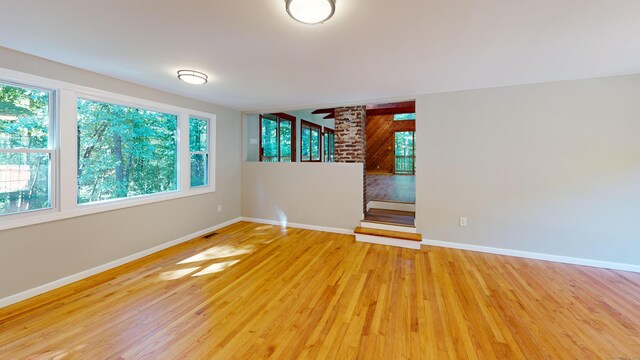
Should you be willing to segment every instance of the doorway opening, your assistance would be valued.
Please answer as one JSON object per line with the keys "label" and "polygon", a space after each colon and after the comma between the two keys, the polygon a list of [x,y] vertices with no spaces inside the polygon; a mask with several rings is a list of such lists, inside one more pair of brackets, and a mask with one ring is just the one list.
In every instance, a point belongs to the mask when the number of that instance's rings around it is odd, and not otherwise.
{"label": "doorway opening", "polygon": [[370,105],[367,106],[366,126],[366,153],[364,190],[366,195],[365,200],[366,204],[364,217],[365,221],[377,222],[386,224],[415,227],[415,191],[416,151],[416,127],[415,100],[406,102]]}

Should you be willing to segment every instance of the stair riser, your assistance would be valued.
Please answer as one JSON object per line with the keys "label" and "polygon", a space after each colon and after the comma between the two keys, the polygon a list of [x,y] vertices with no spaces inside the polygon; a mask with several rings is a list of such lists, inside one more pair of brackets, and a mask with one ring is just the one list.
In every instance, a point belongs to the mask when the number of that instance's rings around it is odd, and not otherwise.
{"label": "stair riser", "polygon": [[375,201],[371,201],[367,203],[367,211],[373,208],[380,209],[393,210],[406,211],[415,212],[415,204],[409,203],[397,203],[393,202]]}
{"label": "stair riser", "polygon": [[378,223],[363,221],[361,221],[361,227],[366,228],[385,230],[401,232],[410,233],[417,233],[417,231],[415,227],[398,226]]}
{"label": "stair riser", "polygon": [[422,243],[415,241],[403,240],[399,239],[370,235],[360,234],[356,234],[356,241],[382,245],[394,246],[397,247],[413,249],[419,250]]}

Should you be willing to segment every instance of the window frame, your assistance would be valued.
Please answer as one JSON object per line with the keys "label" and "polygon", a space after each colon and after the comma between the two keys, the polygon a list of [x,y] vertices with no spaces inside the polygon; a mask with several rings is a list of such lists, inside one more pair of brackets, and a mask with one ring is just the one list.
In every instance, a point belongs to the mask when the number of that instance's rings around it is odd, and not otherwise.
{"label": "window frame", "polygon": [[[323,127],[323,138],[322,142],[324,147],[323,156],[323,162],[327,163],[331,163],[335,162],[335,130],[327,127]],[[333,145],[334,151],[333,155],[328,153],[329,147],[329,136],[330,134],[333,139]],[[327,159],[327,155],[332,155],[334,159]],[[327,139],[327,144],[323,144],[325,143],[325,139]]]}
{"label": "window frame", "polygon": [[[208,187],[210,183],[211,157],[211,124],[211,119],[192,115],[190,115],[188,120],[189,124],[189,132],[188,136],[189,146],[189,187],[192,189],[198,189]],[[190,144],[191,135],[190,132],[190,123],[191,119],[199,120],[206,122],[206,134],[207,138],[206,143],[206,151],[197,151],[195,152],[191,151]],[[191,156],[195,154],[207,155],[206,159],[206,180],[205,184],[196,186],[191,185]]]}
{"label": "window frame", "polygon": [[[398,130],[394,132],[394,175],[415,175],[415,170],[416,166],[415,161],[416,157],[415,148],[415,138],[416,134],[415,130]],[[396,151],[397,151],[396,147],[397,135],[399,133],[412,133],[412,156],[400,156],[402,158],[412,158],[412,172],[410,173],[403,172],[397,173],[397,160],[399,156],[396,155]]]}
{"label": "window frame", "polygon": [[[47,139],[47,148],[39,149],[17,148],[13,149],[7,148],[0,148],[0,153],[14,153],[49,154],[49,181],[48,185],[49,207],[6,214],[0,214],[0,223],[5,219],[10,219],[4,221],[10,221],[15,219],[36,217],[45,214],[51,214],[56,212],[58,208],[59,192],[58,190],[59,158],[59,136],[58,123],[59,119],[58,104],[59,92],[55,87],[47,86],[31,79],[22,79],[0,72],[0,83],[11,86],[41,91],[45,91],[49,93],[49,99],[48,103],[49,111],[49,117]],[[0,224],[0,230],[4,229]]]}
{"label": "window frame", "polygon": [[[116,198],[84,203],[81,204],[77,202],[78,185],[77,180],[78,157],[76,152],[76,204],[79,207],[89,207],[95,205],[105,204],[132,199],[141,199],[147,197],[159,196],[166,194],[178,193],[182,190],[181,181],[181,173],[184,166],[181,160],[180,151],[180,142],[181,138],[180,131],[180,119],[181,113],[178,111],[166,111],[161,108],[157,108],[146,106],[132,102],[123,102],[86,94],[78,93],[76,95],[76,110],[77,108],[77,103],[80,99],[112,105],[167,114],[176,116],[176,128],[175,132],[176,146],[176,190],[172,190],[149,194],[144,194],[121,198]],[[78,122],[77,110],[76,112],[75,122],[76,136],[78,140],[77,128]],[[79,147],[76,142],[76,149]]]}
{"label": "window frame", "polygon": [[[56,173],[52,175],[52,208],[0,216],[0,230],[15,228],[92,214],[215,192],[216,156],[216,114],[210,113],[84,86],[7,69],[0,68],[0,79],[6,83],[22,84],[28,87],[53,90],[55,94],[54,120],[52,126],[55,130],[54,137],[49,139],[54,142],[55,154],[54,158]],[[178,185],[175,191],[117,199],[112,199],[94,203],[77,205],[77,102],[78,98],[103,102],[177,115],[177,133]],[[189,120],[190,116],[209,119],[209,185],[190,188]]]}
{"label": "window frame", "polygon": [[264,162],[264,154],[262,132],[263,116],[268,115],[275,116],[277,125],[276,126],[276,135],[278,148],[277,152],[278,162],[282,162],[281,159],[282,158],[280,145],[281,143],[280,134],[281,124],[282,120],[291,122],[291,162],[296,162],[296,150],[297,148],[296,143],[297,121],[297,117],[284,113],[271,113],[267,114],[259,114],[259,162]]}
{"label": "window frame", "polygon": [[[322,162],[323,155],[323,151],[322,126],[305,120],[301,120],[300,135],[300,162]],[[302,157],[302,149],[303,151],[302,142],[302,131],[305,126],[310,129],[309,138],[309,160],[304,160]],[[318,140],[319,144],[318,145],[319,155],[317,160],[313,160],[312,145],[312,134],[313,130],[318,130]]]}

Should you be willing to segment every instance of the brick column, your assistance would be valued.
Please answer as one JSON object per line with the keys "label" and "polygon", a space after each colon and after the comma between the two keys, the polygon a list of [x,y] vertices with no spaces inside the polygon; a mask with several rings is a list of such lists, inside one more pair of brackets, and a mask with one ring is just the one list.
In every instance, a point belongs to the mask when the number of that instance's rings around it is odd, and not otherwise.
{"label": "brick column", "polygon": [[[335,109],[335,162],[342,163],[363,163],[363,171],[366,171],[366,155],[365,151],[366,147],[366,106],[353,106],[351,107],[343,107]],[[366,212],[366,176],[363,172],[363,212]]]}

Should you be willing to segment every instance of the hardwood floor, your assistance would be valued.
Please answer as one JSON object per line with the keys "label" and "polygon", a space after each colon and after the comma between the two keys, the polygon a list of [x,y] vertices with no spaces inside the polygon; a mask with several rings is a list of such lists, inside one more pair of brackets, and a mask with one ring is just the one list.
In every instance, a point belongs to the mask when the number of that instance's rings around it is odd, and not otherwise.
{"label": "hardwood floor", "polygon": [[640,274],[568,265],[424,246],[421,251],[358,243],[350,236],[242,222],[228,227],[209,238],[199,238],[13,306],[0,310],[0,359],[254,359],[267,358],[302,359],[638,359],[640,352]]}
{"label": "hardwood floor", "polygon": [[367,203],[370,201],[394,201],[411,203],[415,203],[416,190],[415,179],[415,175],[389,175],[366,173],[366,199]]}

